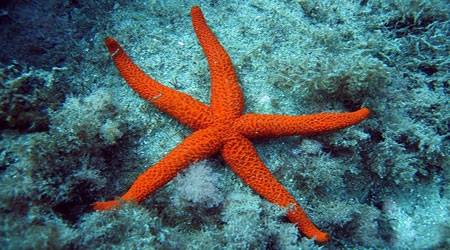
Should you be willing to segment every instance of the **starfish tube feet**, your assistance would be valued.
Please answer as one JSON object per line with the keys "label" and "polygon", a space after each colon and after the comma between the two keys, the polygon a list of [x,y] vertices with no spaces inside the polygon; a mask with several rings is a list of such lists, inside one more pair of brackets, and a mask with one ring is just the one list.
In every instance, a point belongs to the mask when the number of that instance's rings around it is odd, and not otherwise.
{"label": "starfish tube feet", "polygon": [[319,230],[311,221],[299,204],[295,200],[293,196],[285,189],[283,185],[278,182],[260,159],[255,149],[249,140],[243,137],[237,137],[226,142],[222,149],[222,156],[233,171],[249,186],[255,191],[267,200],[280,206],[288,209],[287,218],[297,226],[300,232],[309,238],[314,238],[319,243],[326,243],[329,239],[329,235]]}

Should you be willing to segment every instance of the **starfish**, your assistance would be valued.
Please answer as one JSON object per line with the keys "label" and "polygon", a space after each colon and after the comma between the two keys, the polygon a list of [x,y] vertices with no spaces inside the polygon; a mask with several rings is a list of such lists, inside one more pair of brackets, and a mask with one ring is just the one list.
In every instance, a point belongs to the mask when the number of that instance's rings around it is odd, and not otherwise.
{"label": "starfish", "polygon": [[127,191],[119,199],[92,203],[94,210],[107,210],[117,207],[124,202],[141,202],[172,179],[190,164],[216,154],[220,153],[233,172],[257,193],[272,203],[287,209],[287,218],[298,227],[299,231],[308,238],[314,238],[317,243],[326,243],[330,238],[329,234],[323,232],[316,227],[296,200],[275,178],[261,160],[250,140],[256,138],[270,138],[295,135],[308,136],[334,131],[356,124],[367,118],[370,112],[366,107],[353,112],[322,113],[303,115],[288,115],[243,113],[244,105],[243,94],[239,85],[238,79],[229,56],[207,24],[200,7],[194,6],[191,10],[191,14],[194,30],[208,62],[211,82],[210,106],[206,105],[188,95],[165,86],[144,73],[130,58],[119,44],[111,37],[105,38],[105,44],[119,72],[131,88],[143,98],[190,128],[194,131],[162,159],[139,176]]}

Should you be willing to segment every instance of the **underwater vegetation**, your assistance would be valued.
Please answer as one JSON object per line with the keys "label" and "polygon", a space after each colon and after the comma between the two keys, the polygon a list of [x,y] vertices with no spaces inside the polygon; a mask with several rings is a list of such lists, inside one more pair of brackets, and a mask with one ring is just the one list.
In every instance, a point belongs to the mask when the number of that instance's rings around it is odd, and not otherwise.
{"label": "underwater vegetation", "polygon": [[[0,243],[3,249],[135,249],[140,248],[153,249],[371,249],[375,248],[412,249],[446,249],[450,247],[449,128],[449,19],[450,7],[447,1],[430,0],[294,1],[153,1],[5,1],[0,4],[0,107]],[[371,117],[360,124],[335,133],[311,137],[289,137],[272,140],[255,140],[256,149],[266,165],[302,206],[317,226],[331,234],[331,241],[322,247],[299,234],[296,227],[284,218],[285,211],[261,198],[230,171],[220,157],[212,157],[193,164],[168,184],[140,204],[126,204],[119,209],[95,213],[89,204],[102,199],[114,199],[116,195],[124,193],[138,175],[159,160],[187,136],[190,131],[140,98],[126,85],[113,66],[103,43],[105,37],[114,35],[143,70],[170,87],[209,103],[209,74],[206,61],[192,31],[188,12],[193,5],[200,5],[210,25],[232,58],[245,96],[246,111],[255,113],[304,114],[326,111],[351,111],[363,106],[372,109]]]}

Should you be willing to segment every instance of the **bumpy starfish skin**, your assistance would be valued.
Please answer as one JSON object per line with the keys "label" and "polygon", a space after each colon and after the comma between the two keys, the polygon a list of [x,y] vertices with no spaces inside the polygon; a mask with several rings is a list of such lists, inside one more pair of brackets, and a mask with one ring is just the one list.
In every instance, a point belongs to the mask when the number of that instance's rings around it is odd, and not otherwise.
{"label": "bumpy starfish skin", "polygon": [[277,181],[264,164],[259,157],[249,138],[297,135],[308,136],[338,130],[358,123],[367,118],[370,112],[367,108],[362,108],[354,112],[332,113],[323,113],[298,116],[242,113],[244,106],[243,95],[230,58],[207,24],[199,7],[193,7],[191,11],[192,23],[200,44],[207,58],[211,77],[211,104],[208,106],[187,95],[164,86],[147,75],[136,65],[132,61],[116,41],[112,38],[106,38],[105,43],[119,72],[129,85],[133,89],[143,98],[152,103],[160,109],[194,130],[192,134],[185,139],[161,160],[140,175],[120,200],[114,200],[103,202],[95,202],[92,207],[96,210],[106,210],[119,206],[121,201],[140,202],[172,179],[190,164],[219,152],[230,167],[243,181],[259,194],[271,202],[288,209],[287,216],[289,220],[297,225],[301,233],[310,238],[314,238],[318,243],[326,243],[329,239],[329,235],[321,231],[313,224],[304,211],[291,194]]}

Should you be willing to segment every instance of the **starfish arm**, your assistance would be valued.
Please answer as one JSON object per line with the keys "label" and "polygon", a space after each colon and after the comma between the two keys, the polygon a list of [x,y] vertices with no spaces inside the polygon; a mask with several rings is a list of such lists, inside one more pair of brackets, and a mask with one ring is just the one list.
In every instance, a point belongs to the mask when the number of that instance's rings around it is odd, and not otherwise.
{"label": "starfish arm", "polygon": [[276,180],[260,159],[255,149],[249,140],[243,137],[238,136],[233,139],[226,142],[223,147],[221,152],[223,157],[233,171],[249,186],[255,191],[267,200],[280,206],[288,209],[287,217],[292,222],[296,224],[300,232],[309,238],[313,238],[320,243],[326,243],[329,239],[329,235],[319,230],[311,221],[305,212],[290,193]]}
{"label": "starfish arm", "polygon": [[322,113],[296,116],[284,115],[256,114],[245,114],[239,118],[235,125],[236,128],[243,136],[253,138],[262,137],[276,137],[294,135],[308,136],[338,130],[359,123],[368,117],[370,113],[369,109],[365,108],[362,108],[353,112],[331,113]]}
{"label": "starfish arm", "polygon": [[220,119],[228,119],[238,117],[242,112],[244,103],[243,96],[239,83],[230,58],[226,51],[215,36],[211,29],[208,26],[201,10],[198,6],[194,6],[191,11],[192,23],[200,44],[206,56],[208,62],[211,78],[211,108],[214,115]]}
{"label": "starfish arm", "polygon": [[222,144],[218,129],[214,127],[203,129],[195,132],[184,140],[160,161],[156,164],[148,169],[138,177],[127,192],[121,196],[121,199],[102,202],[95,202],[92,205],[95,210],[108,210],[119,205],[120,205],[120,200],[131,202],[140,202],[175,177],[177,173],[192,163],[205,158],[217,152],[221,148]]}
{"label": "starfish arm", "polygon": [[117,41],[110,37],[105,38],[105,44],[117,68],[122,76],[131,88],[139,94],[143,98],[150,102],[164,112],[170,115],[182,123],[193,129],[198,129],[207,127],[212,121],[208,106],[196,100],[190,96],[181,92],[172,89],[161,84],[144,73],[131,59]]}

